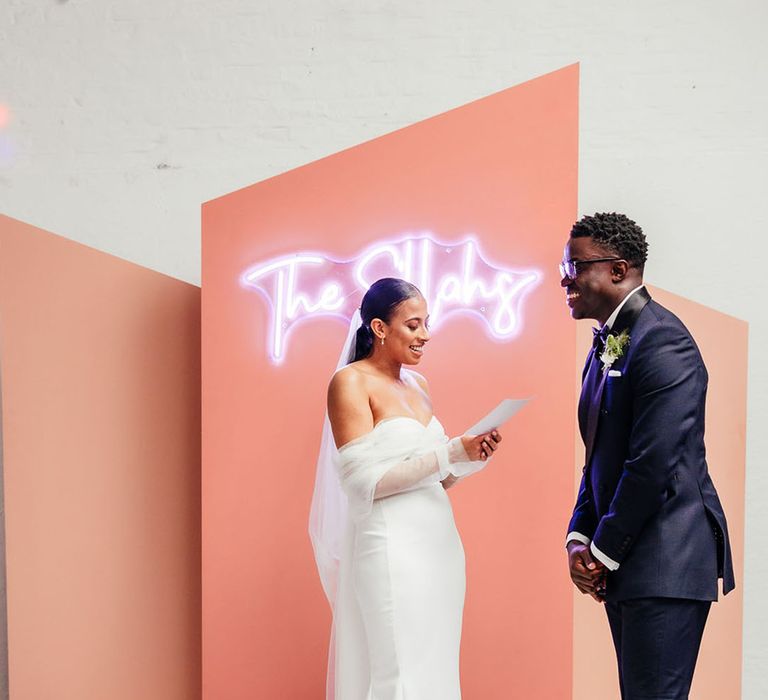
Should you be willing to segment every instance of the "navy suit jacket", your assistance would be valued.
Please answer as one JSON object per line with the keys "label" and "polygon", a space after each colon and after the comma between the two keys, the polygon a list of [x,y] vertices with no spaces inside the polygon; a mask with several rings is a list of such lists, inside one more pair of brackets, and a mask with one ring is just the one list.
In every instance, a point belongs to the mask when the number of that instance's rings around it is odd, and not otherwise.
{"label": "navy suit jacket", "polygon": [[[652,300],[644,287],[627,299],[612,328],[613,335],[627,329],[631,337],[623,355],[610,367],[622,376],[601,372],[599,385],[592,396],[582,395],[579,405],[579,425],[586,448],[584,472],[569,529],[589,536],[600,551],[621,565],[607,576],[606,599],[614,601],[643,597],[669,597],[702,600],[717,600],[717,579],[722,576],[724,594],[735,587],[726,519],[707,467],[704,440],[705,406],[708,375],[699,351],[688,330],[674,314]],[[598,416],[589,435],[587,427],[590,409]],[[583,373],[586,378],[591,360],[591,350]]]}

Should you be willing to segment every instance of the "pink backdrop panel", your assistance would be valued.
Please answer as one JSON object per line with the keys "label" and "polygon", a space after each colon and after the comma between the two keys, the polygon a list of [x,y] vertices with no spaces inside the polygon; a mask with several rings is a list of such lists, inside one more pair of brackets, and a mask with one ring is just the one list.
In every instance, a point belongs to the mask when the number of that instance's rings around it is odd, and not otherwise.
{"label": "pink backdrop panel", "polygon": [[0,366],[2,381],[10,693],[14,700],[192,700],[200,696],[200,620],[199,289],[0,215]]}
{"label": "pink backdrop panel", "polygon": [[[565,237],[576,214],[578,67],[571,66],[207,203],[203,209],[203,689],[208,700],[323,697],[330,614],[316,572],[306,527],[327,389],[347,327],[346,321],[324,316],[286,324],[280,364],[272,362],[267,348],[274,348],[273,315],[289,303],[271,287],[260,293],[240,283],[243,272],[281,256],[320,252],[339,261],[353,260],[374,244],[432,233],[445,268],[458,273],[468,234],[487,263],[477,267],[534,271],[538,277],[520,298],[517,333],[495,338],[487,321],[493,309],[474,307],[475,314],[453,314],[437,326],[421,367],[430,382],[436,412],[452,436],[459,433],[504,396],[528,396],[534,399],[507,429],[505,449],[487,470],[450,493],[469,564],[462,657],[463,688],[466,699],[568,698],[572,680],[572,595],[563,567],[563,535],[572,501],[573,424],[576,405],[570,400],[576,333],[567,313],[556,270]],[[362,295],[347,267],[323,263],[339,277],[353,307]]]}

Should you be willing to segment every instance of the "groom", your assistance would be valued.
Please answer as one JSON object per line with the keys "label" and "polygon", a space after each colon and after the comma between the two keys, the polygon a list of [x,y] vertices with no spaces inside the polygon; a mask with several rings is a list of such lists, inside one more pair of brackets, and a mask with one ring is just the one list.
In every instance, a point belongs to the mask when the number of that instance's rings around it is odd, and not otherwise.
{"label": "groom", "polygon": [[705,461],[704,422],[707,372],[696,344],[683,323],[669,311],[652,300],[642,282],[648,246],[640,226],[620,213],[600,213],[582,218],[572,228],[560,269],[561,281],[573,319],[593,318],[599,325],[584,370],[577,416],[586,451],[583,476],[566,540],[571,579],[580,591],[604,603],[617,655],[622,699],[627,700],[687,700],[702,635],[711,602],[718,597],[717,579],[722,577],[724,595],[735,587],[726,520]]}

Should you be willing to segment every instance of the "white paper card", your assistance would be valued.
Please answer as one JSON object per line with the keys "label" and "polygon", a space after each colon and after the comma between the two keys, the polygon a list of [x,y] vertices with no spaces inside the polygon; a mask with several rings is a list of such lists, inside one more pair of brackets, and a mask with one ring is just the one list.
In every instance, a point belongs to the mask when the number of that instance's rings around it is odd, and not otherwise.
{"label": "white paper card", "polygon": [[521,409],[530,399],[503,399],[497,406],[478,422],[467,430],[464,434],[475,435],[486,433],[501,426]]}

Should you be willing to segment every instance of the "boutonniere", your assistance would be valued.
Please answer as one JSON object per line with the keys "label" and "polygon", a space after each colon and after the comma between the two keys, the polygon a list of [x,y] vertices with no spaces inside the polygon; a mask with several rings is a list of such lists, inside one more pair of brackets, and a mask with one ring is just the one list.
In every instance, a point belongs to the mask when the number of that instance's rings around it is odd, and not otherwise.
{"label": "boutonniere", "polygon": [[610,333],[606,338],[605,347],[600,357],[602,364],[602,370],[605,374],[617,360],[623,356],[626,348],[629,344],[630,340],[629,332],[626,329],[617,336]]}

